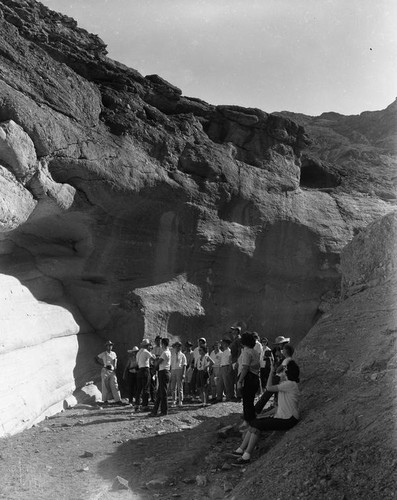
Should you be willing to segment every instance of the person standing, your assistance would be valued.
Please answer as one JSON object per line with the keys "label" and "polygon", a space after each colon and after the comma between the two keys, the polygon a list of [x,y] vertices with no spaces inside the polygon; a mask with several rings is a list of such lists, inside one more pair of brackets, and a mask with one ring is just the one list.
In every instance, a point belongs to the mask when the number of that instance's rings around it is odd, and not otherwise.
{"label": "person standing", "polygon": [[185,352],[184,352],[186,359],[187,366],[185,382],[184,386],[184,390],[185,398],[190,400],[192,396],[192,392],[191,383],[194,366],[193,348],[192,350],[193,344],[188,340],[185,344]]}
{"label": "person standing", "polygon": [[183,400],[183,386],[186,374],[186,369],[187,365],[186,356],[181,351],[182,343],[178,341],[173,344],[174,349],[172,350],[171,357],[171,384],[172,406],[176,406],[176,401],[178,398],[178,406],[181,407]]}
{"label": "person standing", "polygon": [[105,344],[105,351],[99,354],[95,357],[95,361],[102,366],[101,374],[102,396],[103,403],[108,403],[110,399],[113,399],[116,403],[123,404],[119,390],[117,378],[115,371],[117,367],[117,356],[113,349],[114,344],[109,339]]}
{"label": "person standing", "polygon": [[136,355],[139,349],[136,345],[132,349],[127,351],[128,355],[128,359],[124,371],[123,378],[127,383],[129,399],[129,403],[132,404],[136,398],[137,382],[138,364],[136,360]]}
{"label": "person standing", "polygon": [[[147,339],[143,339],[140,345],[140,349],[137,353],[136,358],[138,365],[137,384],[137,388],[135,406],[135,411],[137,412],[141,410],[147,411],[148,409],[149,396],[150,374],[150,360],[156,357],[147,349],[150,345],[150,341]],[[141,406],[141,396],[142,398],[142,409]]]}
{"label": "person standing", "polygon": [[167,394],[168,386],[170,379],[171,355],[169,347],[169,338],[162,338],[161,340],[162,352],[158,360],[159,369],[158,374],[158,387],[156,399],[155,404],[150,416],[156,416],[160,407],[161,415],[167,415],[168,411],[168,403]]}
{"label": "person standing", "polygon": [[199,394],[200,399],[203,407],[207,407],[209,392],[209,372],[213,364],[212,360],[208,354],[207,346],[200,346],[199,351],[199,357],[196,364],[197,368],[197,387]]}
{"label": "person standing", "polygon": [[213,362],[212,368],[210,372],[210,388],[212,399],[215,402],[217,398],[216,390],[217,384],[218,379],[220,375],[220,369],[221,355],[222,353],[220,349],[220,344],[217,340],[213,345],[213,349],[209,355]]}
{"label": "person standing", "polygon": [[254,334],[250,332],[244,332],[241,337],[241,344],[243,348],[241,355],[241,363],[242,367],[237,384],[241,391],[243,402],[243,412],[244,420],[248,425],[256,418],[256,414],[254,406],[255,395],[259,388],[260,354],[256,348],[256,339]]}
{"label": "person standing", "polygon": [[268,346],[268,340],[266,337],[262,337],[261,342],[263,350],[263,354],[260,361],[260,379],[262,390],[262,394],[266,389],[266,385],[269,373],[270,373],[270,369],[272,358],[273,358],[271,349]]}
{"label": "person standing", "polygon": [[226,401],[231,401],[234,397],[234,383],[233,379],[232,358],[230,347],[231,342],[229,338],[225,338],[221,340],[222,350],[220,365],[220,373],[219,382],[217,386],[217,401],[222,403],[223,397],[223,392],[225,392],[226,397]]}

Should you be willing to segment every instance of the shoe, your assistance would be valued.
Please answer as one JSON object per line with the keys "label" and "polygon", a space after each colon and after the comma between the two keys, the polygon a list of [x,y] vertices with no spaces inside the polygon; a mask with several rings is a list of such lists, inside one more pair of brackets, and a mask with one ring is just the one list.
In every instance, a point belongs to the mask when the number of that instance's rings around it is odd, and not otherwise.
{"label": "shoe", "polygon": [[179,408],[183,406],[183,403],[181,402],[179,402],[178,405]]}
{"label": "shoe", "polygon": [[173,407],[171,408],[176,407],[176,402],[172,402],[170,405],[170,407]]}
{"label": "shoe", "polygon": [[166,412],[161,412],[160,414],[161,416],[165,416],[169,414]]}
{"label": "shoe", "polygon": [[235,451],[231,452],[231,454],[237,457],[241,457],[242,456],[244,452],[240,452]]}
{"label": "shoe", "polygon": [[251,459],[243,459],[241,455],[236,461],[231,464],[232,466],[241,467],[250,463]]}
{"label": "shoe", "polygon": [[157,413],[151,412],[146,416],[149,417],[157,417]]}
{"label": "shoe", "polygon": [[142,409],[143,412],[146,412],[150,410],[150,407],[148,406],[143,406]]}
{"label": "shoe", "polygon": [[134,410],[136,414],[137,413],[141,411],[141,408],[138,406],[136,406]]}
{"label": "shoe", "polygon": [[126,402],[119,400],[121,401],[117,401],[116,404],[123,406],[128,406],[131,404]]}

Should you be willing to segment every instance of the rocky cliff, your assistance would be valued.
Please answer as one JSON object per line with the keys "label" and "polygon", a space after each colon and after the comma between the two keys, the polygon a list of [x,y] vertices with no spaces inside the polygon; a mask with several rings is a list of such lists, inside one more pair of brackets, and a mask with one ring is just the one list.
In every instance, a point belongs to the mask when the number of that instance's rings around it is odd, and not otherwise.
{"label": "rocky cliff", "polygon": [[98,37],[78,28],[74,19],[52,12],[34,0],[0,0],[0,299],[0,360],[11,375],[0,390],[0,398],[7,403],[0,411],[1,434],[11,433],[60,408],[66,397],[99,374],[91,359],[102,349],[103,339],[111,337],[122,362],[126,348],[158,333],[184,339],[205,335],[210,341],[220,337],[231,324],[239,321],[272,339],[280,333],[298,343],[318,319],[338,301],[341,286],[340,253],[356,232],[395,208],[396,104],[382,111],[350,117],[328,113],[315,118],[285,113],[274,114],[233,106],[216,106],[182,95],[182,91],[156,75],[145,76],[106,57],[106,46]]}

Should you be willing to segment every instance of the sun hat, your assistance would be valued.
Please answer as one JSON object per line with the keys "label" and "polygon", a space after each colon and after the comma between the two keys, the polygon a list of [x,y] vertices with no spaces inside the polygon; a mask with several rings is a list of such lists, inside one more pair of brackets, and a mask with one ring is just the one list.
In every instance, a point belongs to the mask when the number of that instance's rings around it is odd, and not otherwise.
{"label": "sun hat", "polygon": [[149,339],[144,338],[141,342],[141,345],[150,345],[150,343]]}
{"label": "sun hat", "polygon": [[127,349],[127,353],[131,353],[139,351],[139,348],[136,346],[135,345],[132,349],[128,350]]}
{"label": "sun hat", "polygon": [[288,343],[290,340],[290,338],[286,338],[283,336],[280,336],[276,337],[276,338],[274,342],[276,344]]}

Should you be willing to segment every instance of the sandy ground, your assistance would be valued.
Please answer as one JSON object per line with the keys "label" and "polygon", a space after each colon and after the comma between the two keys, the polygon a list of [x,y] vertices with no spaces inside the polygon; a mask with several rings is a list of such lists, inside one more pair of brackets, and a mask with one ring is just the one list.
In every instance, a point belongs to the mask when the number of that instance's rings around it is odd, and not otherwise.
{"label": "sandy ground", "polygon": [[[171,409],[169,415],[163,417],[149,418],[147,413],[134,413],[131,407],[113,406],[105,407],[82,405],[45,420],[38,425],[17,435],[0,441],[0,498],[11,500],[42,499],[85,500],[164,499],[181,498],[185,499],[224,498],[239,481],[243,471],[232,466],[233,459],[226,454],[235,448],[240,439],[238,427],[241,423],[241,403],[224,403],[202,408],[198,402],[187,404],[181,409]],[[229,429],[226,437],[219,437],[219,430],[232,424],[235,429]],[[128,483],[128,490],[124,489],[117,479],[118,475]]]}

